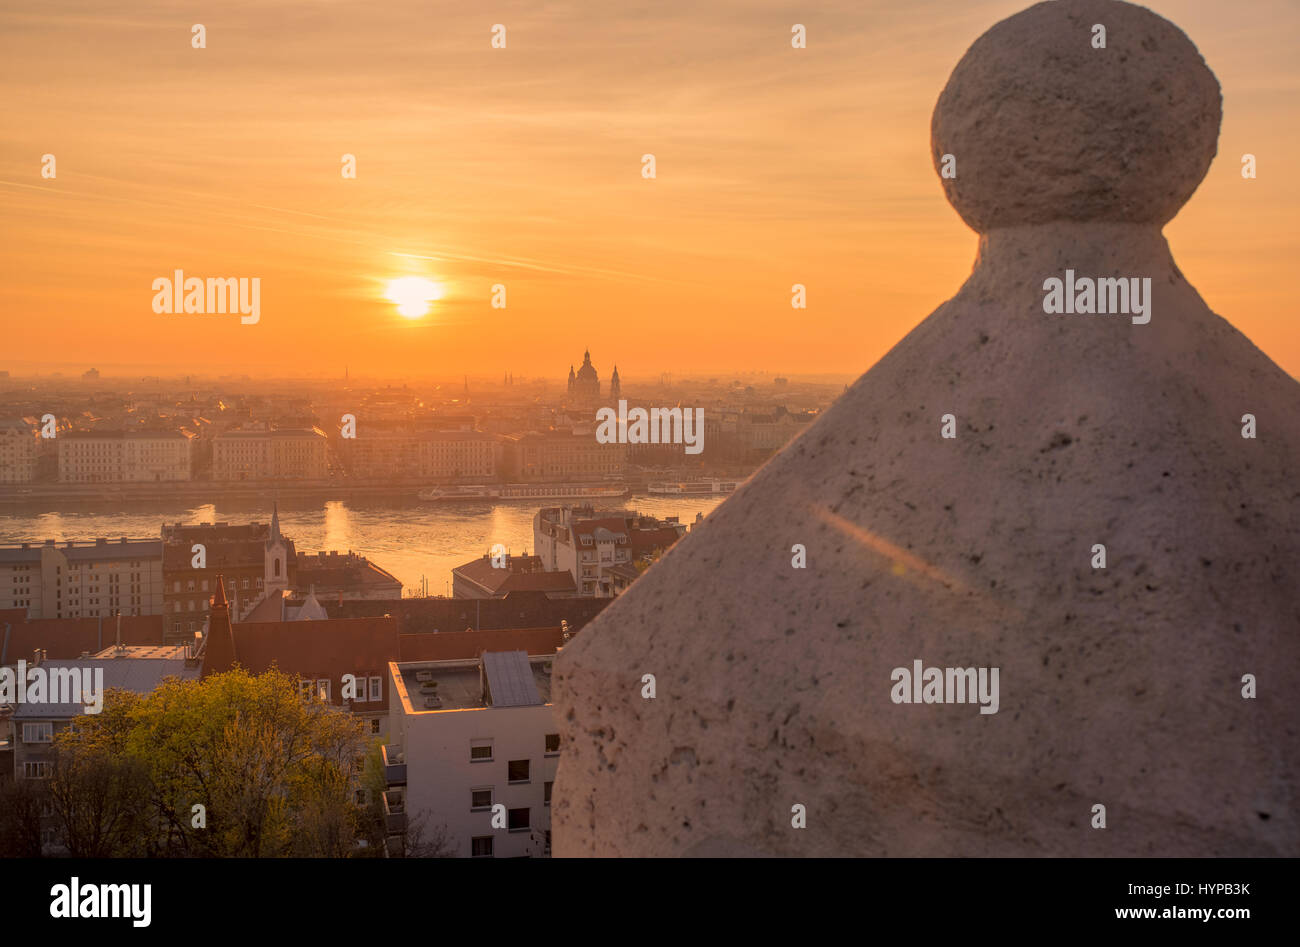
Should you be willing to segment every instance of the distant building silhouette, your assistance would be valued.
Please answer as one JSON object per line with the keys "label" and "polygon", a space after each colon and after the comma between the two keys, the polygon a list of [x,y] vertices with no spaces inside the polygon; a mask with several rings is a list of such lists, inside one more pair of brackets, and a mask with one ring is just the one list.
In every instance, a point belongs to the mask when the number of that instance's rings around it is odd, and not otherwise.
{"label": "distant building silhouette", "polygon": [[591,362],[590,350],[584,352],[584,360],[582,366],[577,370],[576,375],[571,365],[568,386],[568,394],[571,401],[582,403],[594,403],[600,399],[600,384],[598,374]]}

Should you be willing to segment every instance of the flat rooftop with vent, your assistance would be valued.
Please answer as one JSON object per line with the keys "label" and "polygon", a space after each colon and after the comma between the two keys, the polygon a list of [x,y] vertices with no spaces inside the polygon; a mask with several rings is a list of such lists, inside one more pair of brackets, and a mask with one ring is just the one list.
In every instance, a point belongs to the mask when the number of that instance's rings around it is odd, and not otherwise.
{"label": "flat rooftop with vent", "polygon": [[550,666],[553,655],[530,656],[524,651],[486,652],[478,658],[463,660],[407,662],[393,662],[390,667],[394,682],[394,698],[401,702],[402,713],[410,713],[542,705],[550,702]]}

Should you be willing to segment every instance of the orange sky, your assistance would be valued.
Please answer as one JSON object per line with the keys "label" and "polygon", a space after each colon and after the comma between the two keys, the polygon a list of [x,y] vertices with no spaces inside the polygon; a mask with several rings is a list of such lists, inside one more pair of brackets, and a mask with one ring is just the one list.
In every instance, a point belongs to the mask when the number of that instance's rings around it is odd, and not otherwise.
{"label": "orange sky", "polygon": [[[206,369],[264,374],[470,374],[563,375],[588,345],[604,378],[615,361],[625,375],[704,370],[861,373],[965,280],[977,239],[945,202],[928,154],[931,109],[957,59],[985,28],[1028,4],[1017,0],[773,3],[751,0],[634,3],[227,0],[223,2],[45,0],[0,12],[0,218],[3,222],[0,369],[145,367],[179,373]],[[1300,6],[1286,0],[1158,0],[1149,6],[1186,30],[1224,86],[1225,116],[1216,159],[1195,197],[1166,230],[1179,267],[1208,302],[1291,374],[1300,375],[1293,278],[1300,204],[1296,110]],[[190,275],[261,277],[261,323],[241,326],[237,316],[154,315],[151,282],[180,268]],[[403,319],[383,296],[386,281],[413,274],[444,281],[447,295],[421,320]],[[809,310],[790,309],[790,284],[807,284]],[[1258,156],[1258,180],[1240,178],[1241,153]],[[808,26],[808,49],[790,49],[790,25]],[[491,284],[507,284],[508,309],[489,307]],[[491,24],[507,26],[507,49],[489,48]],[[642,180],[640,156],[656,154],[658,179]],[[357,155],[357,180],[340,177],[342,154]],[[191,24],[206,25],[207,49],[190,48]],[[56,155],[57,180],[40,178],[42,154]]]}

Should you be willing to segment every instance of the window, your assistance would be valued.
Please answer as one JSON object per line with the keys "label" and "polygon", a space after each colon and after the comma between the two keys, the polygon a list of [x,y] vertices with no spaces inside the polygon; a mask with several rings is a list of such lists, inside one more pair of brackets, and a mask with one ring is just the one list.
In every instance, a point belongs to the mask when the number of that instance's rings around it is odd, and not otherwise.
{"label": "window", "polygon": [[493,857],[493,837],[490,836],[472,837],[472,857]]}
{"label": "window", "polygon": [[249,589],[249,579],[245,576],[241,581],[241,588],[245,589]]}
{"label": "window", "polygon": [[486,761],[491,761],[493,757],[492,741],[472,741],[470,757],[471,762]]}
{"label": "window", "polygon": [[313,682],[309,680],[300,680],[299,683],[300,694],[304,697],[311,697],[313,694]]}
{"label": "window", "polygon": [[47,743],[52,742],[52,736],[53,726],[52,722],[39,722],[35,723],[23,723],[23,743]]}
{"label": "window", "polygon": [[375,676],[369,677],[369,697],[370,701],[378,701],[382,700],[382,681],[381,677]]}
{"label": "window", "polygon": [[471,810],[477,810],[490,809],[493,803],[493,790],[490,788],[471,789]]}
{"label": "window", "polygon": [[24,762],[24,774],[25,778],[34,779],[43,779],[48,777],[49,773],[49,766],[47,762],[41,761]]}
{"label": "window", "polygon": [[525,783],[529,781],[529,773],[530,761],[526,759],[524,760],[516,760],[508,762],[508,781],[512,783]]}
{"label": "window", "polygon": [[559,733],[554,734],[546,734],[545,739],[545,755],[558,755],[559,751]]}
{"label": "window", "polygon": [[379,734],[381,729],[381,723],[379,718],[372,718],[370,722],[371,726],[370,734]]}
{"label": "window", "polygon": [[330,679],[319,679],[317,682],[317,696],[321,699],[328,702],[330,699]]}
{"label": "window", "polygon": [[195,591],[195,582],[192,578],[186,581],[186,591],[191,592]]}
{"label": "window", "polygon": [[508,810],[508,828],[510,832],[517,832],[528,831],[530,828],[530,808],[518,808]]}
{"label": "window", "polygon": [[548,781],[544,783],[544,804],[547,806],[551,805],[553,781]]}
{"label": "window", "polygon": [[358,789],[355,793],[355,803],[359,806],[364,806],[366,803],[366,791],[363,789]]}

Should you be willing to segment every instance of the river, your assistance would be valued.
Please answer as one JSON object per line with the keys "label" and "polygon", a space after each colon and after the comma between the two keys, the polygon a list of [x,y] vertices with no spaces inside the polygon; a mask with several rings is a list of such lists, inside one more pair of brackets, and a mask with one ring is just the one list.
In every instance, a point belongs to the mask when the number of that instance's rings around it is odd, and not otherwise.
{"label": "river", "polygon": [[[487,552],[494,543],[502,543],[513,556],[533,550],[532,520],[542,504],[534,500],[447,504],[370,501],[282,501],[279,506],[281,530],[304,554],[332,550],[356,552],[395,575],[410,594],[419,592],[422,577],[427,578],[429,594],[450,594],[451,569]],[[132,538],[159,538],[162,523],[231,522],[270,521],[271,502],[252,503],[189,505],[139,504],[125,511],[107,511],[89,506],[52,512],[0,510],[0,543]],[[722,497],[684,498],[646,495],[598,502],[597,509],[627,509],[658,517],[677,516],[684,525],[693,523],[697,513],[709,514],[722,501]]]}

